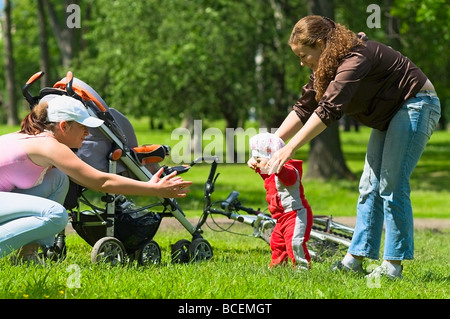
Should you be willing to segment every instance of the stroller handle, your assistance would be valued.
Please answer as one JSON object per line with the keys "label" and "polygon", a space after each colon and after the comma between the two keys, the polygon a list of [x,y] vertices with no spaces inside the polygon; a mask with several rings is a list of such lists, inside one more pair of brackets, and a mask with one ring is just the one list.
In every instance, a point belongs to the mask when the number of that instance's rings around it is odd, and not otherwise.
{"label": "stroller handle", "polygon": [[73,87],[73,79],[74,79],[72,71],[69,71],[66,73],[65,82],[64,79],[56,83],[53,87],[62,89],[66,91],[68,95],[81,101],[87,103],[93,103],[101,112],[106,113],[107,111],[105,107],[102,104],[94,95],[87,92],[84,89],[77,86]]}
{"label": "stroller handle", "polygon": [[32,84],[40,78],[45,74],[43,71],[39,71],[41,72],[38,72],[31,76],[27,82],[26,81],[26,86],[30,86]]}
{"label": "stroller handle", "polygon": [[22,89],[22,93],[25,98],[29,104],[31,110],[38,102],[38,98],[31,95],[28,89],[33,84],[45,74],[43,71],[40,71],[31,76],[28,80],[25,85]]}

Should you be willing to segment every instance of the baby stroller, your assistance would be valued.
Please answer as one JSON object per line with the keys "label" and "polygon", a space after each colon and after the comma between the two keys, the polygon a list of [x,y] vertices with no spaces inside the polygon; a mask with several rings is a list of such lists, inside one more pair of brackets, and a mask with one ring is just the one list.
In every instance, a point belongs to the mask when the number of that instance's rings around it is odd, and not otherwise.
{"label": "baby stroller", "polygon": [[[64,205],[70,213],[71,223],[76,232],[92,247],[91,259],[92,263],[105,262],[113,264],[120,264],[134,258],[142,265],[159,263],[161,259],[161,249],[153,239],[163,217],[175,217],[192,237],[191,241],[183,239],[172,245],[172,262],[183,262],[203,260],[212,258],[212,248],[208,241],[203,238],[201,229],[192,225],[187,219],[182,209],[175,199],[155,197],[151,204],[144,207],[136,207],[132,201],[120,194],[105,194],[102,198],[105,208],[92,205],[83,193],[87,190],[71,182],[68,196]],[[69,71],[65,77],[53,86],[41,89],[37,96],[32,96],[29,91],[30,86],[38,80],[45,73],[39,72],[30,77],[22,91],[31,108],[42,100],[50,99],[60,95],[68,95],[81,101],[86,107],[90,115],[105,121],[91,137],[92,145],[86,149],[75,150],[82,159],[98,169],[114,173],[124,173],[133,178],[143,181],[151,180],[152,174],[149,169],[153,166],[159,168],[159,164],[170,153],[170,147],[165,145],[146,145],[138,146],[130,123],[120,113],[109,107],[94,89],[79,79],[73,77],[73,73]],[[43,253],[50,258],[64,258],[66,252],[64,231],[56,236],[55,245]],[[164,176],[176,170],[179,174],[186,171],[190,168],[183,166],[169,167],[164,165]],[[91,208],[81,212],[79,202]],[[124,133],[123,127],[132,129]],[[106,160],[107,165],[99,166]]]}

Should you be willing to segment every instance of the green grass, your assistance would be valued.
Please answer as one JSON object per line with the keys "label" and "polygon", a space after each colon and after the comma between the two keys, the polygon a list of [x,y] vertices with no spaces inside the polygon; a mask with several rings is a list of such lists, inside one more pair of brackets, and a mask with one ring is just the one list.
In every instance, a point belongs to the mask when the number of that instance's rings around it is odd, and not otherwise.
{"label": "green grass", "polygon": [[169,263],[169,244],[184,236],[181,232],[159,233],[155,238],[161,245],[163,252],[163,261],[159,266],[141,267],[134,263],[113,267],[103,264],[94,265],[90,263],[91,247],[74,234],[68,237],[68,257],[61,263],[50,263],[49,267],[35,266],[12,266],[6,257],[0,261],[0,298],[41,299],[99,299],[122,298],[181,299],[281,299],[445,299],[450,298],[448,264],[448,232],[417,231],[416,236],[416,260],[404,262],[404,279],[400,281],[393,281],[383,278],[378,282],[372,282],[363,277],[347,273],[337,273],[328,271],[335,259],[313,264],[313,268],[308,272],[297,271],[289,267],[283,267],[269,270],[267,266],[270,260],[270,249],[263,241],[248,237],[242,237],[226,233],[216,233],[206,230],[205,235],[213,246],[214,256],[210,261],[182,265]]}
{"label": "green grass", "polygon": [[[383,278],[376,287],[365,278],[346,273],[333,273],[328,270],[336,258],[314,263],[311,271],[306,273],[286,267],[269,270],[270,249],[263,241],[252,237],[214,231],[204,225],[204,238],[210,242],[214,252],[214,258],[207,262],[182,265],[170,264],[170,245],[183,238],[190,239],[188,232],[182,229],[161,228],[154,237],[162,249],[162,264],[150,267],[140,267],[134,263],[119,267],[90,264],[91,247],[75,234],[67,236],[68,257],[60,263],[49,262],[49,267],[12,265],[7,257],[0,260],[0,298],[11,299],[65,299],[124,298],[179,299],[248,299],[404,299],[446,299],[450,298],[449,283],[449,230],[435,231],[418,229],[415,234],[415,260],[404,262],[404,280],[392,281]],[[436,132],[432,137],[411,179],[413,210],[416,218],[450,218],[449,198],[450,188],[450,155],[450,132]],[[304,184],[307,197],[316,214],[331,214],[335,216],[354,216],[358,189],[358,181],[328,181],[305,180]],[[224,199],[231,190],[239,190],[243,203],[250,206],[265,208],[264,188],[260,177],[243,164],[220,164],[218,170],[220,174],[212,200]],[[362,170],[366,145],[370,130],[363,128],[361,132],[341,132],[341,139],[344,153],[350,169],[359,177]],[[202,208],[203,185],[209,171],[209,164],[201,164],[193,167],[183,178],[195,182],[188,197],[178,200],[189,218],[199,216]],[[155,143],[172,145],[170,138],[171,131],[148,131],[145,119],[134,123],[140,143]],[[232,230],[250,235],[251,229],[243,225],[235,225]],[[307,147],[297,153],[296,157],[304,159],[307,171]],[[0,133],[11,132],[14,128],[0,127]],[[142,198],[134,198],[138,204],[145,204],[146,200]],[[368,261],[366,266],[373,266]]]}

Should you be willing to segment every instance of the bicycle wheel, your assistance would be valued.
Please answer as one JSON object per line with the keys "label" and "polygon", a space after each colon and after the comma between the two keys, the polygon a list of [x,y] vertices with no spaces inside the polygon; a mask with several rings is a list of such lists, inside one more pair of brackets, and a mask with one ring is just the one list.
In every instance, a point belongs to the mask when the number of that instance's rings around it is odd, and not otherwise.
{"label": "bicycle wheel", "polygon": [[343,236],[322,230],[313,226],[311,232],[309,241],[307,243],[308,249],[313,259],[317,261],[321,261],[334,256],[336,257],[340,257],[344,256],[351,242],[350,238],[343,237]]}

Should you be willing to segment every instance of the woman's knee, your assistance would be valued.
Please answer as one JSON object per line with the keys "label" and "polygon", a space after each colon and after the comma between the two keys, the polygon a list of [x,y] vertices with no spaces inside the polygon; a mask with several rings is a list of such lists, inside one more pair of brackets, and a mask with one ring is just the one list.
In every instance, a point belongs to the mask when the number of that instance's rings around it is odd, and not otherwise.
{"label": "woman's knee", "polygon": [[59,231],[65,228],[68,222],[68,213],[66,209],[61,204],[54,202],[53,204],[48,207],[46,211],[45,216],[55,227],[60,228],[60,229],[56,231]]}

